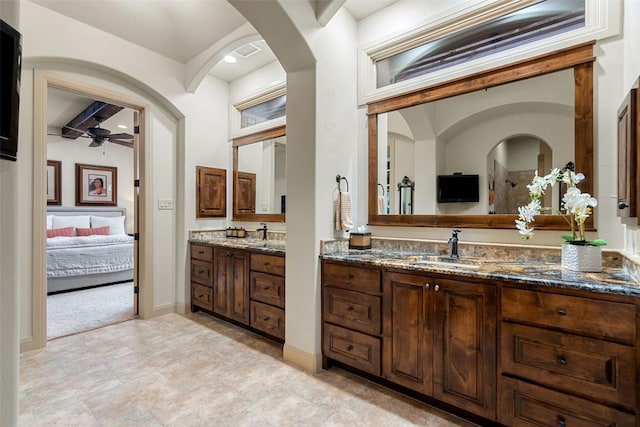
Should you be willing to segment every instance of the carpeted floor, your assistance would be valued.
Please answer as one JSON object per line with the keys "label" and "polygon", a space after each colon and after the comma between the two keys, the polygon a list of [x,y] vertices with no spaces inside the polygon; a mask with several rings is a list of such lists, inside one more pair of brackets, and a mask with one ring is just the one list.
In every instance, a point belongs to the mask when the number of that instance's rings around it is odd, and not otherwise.
{"label": "carpeted floor", "polygon": [[118,284],[95,288],[51,295],[47,296],[47,339],[49,340],[97,328],[135,318],[133,314],[133,282]]}

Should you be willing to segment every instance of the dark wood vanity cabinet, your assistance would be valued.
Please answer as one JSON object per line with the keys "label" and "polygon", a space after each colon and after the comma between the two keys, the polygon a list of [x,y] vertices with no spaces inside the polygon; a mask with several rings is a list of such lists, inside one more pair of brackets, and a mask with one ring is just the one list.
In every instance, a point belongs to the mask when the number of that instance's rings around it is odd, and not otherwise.
{"label": "dark wood vanity cabinet", "polygon": [[379,270],[323,261],[322,268],[322,311],[323,321],[322,330],[323,366],[328,367],[327,358],[336,360],[363,371],[377,376],[381,375],[381,283]]}
{"label": "dark wood vanity cabinet", "polygon": [[465,410],[490,419],[495,419],[496,385],[495,371],[496,361],[495,286],[456,280],[435,279],[426,275],[386,272],[383,275],[383,362],[382,377]]}
{"label": "dark wood vanity cabinet", "polygon": [[250,266],[250,307],[251,311],[250,322],[251,327],[281,340],[285,339],[285,258],[281,256],[251,253]]}
{"label": "dark wood vanity cabinet", "polygon": [[213,269],[212,256],[213,252],[211,247],[191,243],[190,248],[191,305],[191,311],[195,311],[201,308],[211,311],[213,310],[213,291],[212,287],[213,281]]}
{"label": "dark wood vanity cabinet", "polygon": [[202,309],[246,326],[253,330],[267,335],[279,341],[284,341],[285,335],[285,256],[257,253],[250,250],[230,248],[222,245],[217,246],[201,245],[191,243],[191,311]]}
{"label": "dark wood vanity cabinet", "polygon": [[243,250],[229,249],[215,246],[213,256],[214,277],[213,284],[213,312],[247,325],[249,324],[249,256],[247,252]]}
{"label": "dark wood vanity cabinet", "polygon": [[585,292],[575,295],[536,289],[523,289],[505,286],[501,290],[501,310],[499,404],[498,421],[509,426],[552,425],[637,426],[638,398],[637,305],[630,300]]}
{"label": "dark wood vanity cabinet", "polygon": [[495,419],[496,380],[496,307],[494,286],[454,280],[436,279],[427,275],[395,272],[383,272],[376,268],[362,267],[323,260],[322,266],[322,296],[323,326],[322,343],[324,366],[328,368],[329,360],[334,360],[453,405],[486,418]]}

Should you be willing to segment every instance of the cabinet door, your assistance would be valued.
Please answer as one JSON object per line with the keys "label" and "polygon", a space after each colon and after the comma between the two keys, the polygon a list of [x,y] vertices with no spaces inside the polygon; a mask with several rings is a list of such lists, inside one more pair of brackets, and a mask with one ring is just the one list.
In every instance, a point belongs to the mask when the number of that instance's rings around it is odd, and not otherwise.
{"label": "cabinet door", "polygon": [[228,261],[230,254],[230,252],[226,250],[216,248],[214,251],[214,270],[213,293],[213,311],[218,314],[229,317],[229,313],[227,283],[228,271]]}
{"label": "cabinet door", "polygon": [[638,216],[636,194],[638,182],[637,167],[637,123],[638,119],[637,112],[637,89],[631,89],[631,90],[618,110],[617,115],[618,137],[618,216],[625,218],[632,218]]}
{"label": "cabinet door", "polygon": [[229,300],[230,317],[244,324],[249,324],[249,271],[246,252],[232,251],[229,257],[229,270],[230,274],[227,274],[227,288],[230,301]]}
{"label": "cabinet door", "polygon": [[466,410],[491,419],[495,419],[496,381],[496,317],[495,286],[448,280],[436,280],[434,285],[435,305],[435,313],[434,394],[436,398]]}
{"label": "cabinet door", "polygon": [[384,273],[383,278],[383,377],[396,383],[428,395],[432,395],[433,335],[431,328],[433,322],[432,301],[432,279],[419,275],[396,273]]}
{"label": "cabinet door", "polygon": [[196,185],[197,190],[196,195],[197,202],[196,218],[215,217],[224,217],[226,214],[226,170],[200,166],[196,167],[197,172]]}

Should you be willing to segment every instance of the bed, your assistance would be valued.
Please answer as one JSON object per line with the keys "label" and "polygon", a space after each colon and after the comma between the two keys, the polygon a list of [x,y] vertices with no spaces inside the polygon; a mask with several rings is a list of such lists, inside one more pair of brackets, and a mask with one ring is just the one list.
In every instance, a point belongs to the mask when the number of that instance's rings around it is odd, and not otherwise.
{"label": "bed", "polygon": [[134,238],[126,233],[126,209],[118,208],[48,207],[47,213],[47,294],[134,280]]}

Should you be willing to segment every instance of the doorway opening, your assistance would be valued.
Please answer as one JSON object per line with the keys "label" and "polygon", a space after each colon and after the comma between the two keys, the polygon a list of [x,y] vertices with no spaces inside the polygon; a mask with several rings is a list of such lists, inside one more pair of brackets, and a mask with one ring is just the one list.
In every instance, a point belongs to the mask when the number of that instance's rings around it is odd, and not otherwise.
{"label": "doorway opening", "polygon": [[[48,331],[47,306],[50,292],[52,297],[74,292],[81,288],[95,293],[118,288],[128,301],[124,302],[126,314],[130,319],[138,315],[139,297],[142,317],[152,295],[146,291],[144,276],[147,256],[140,250],[139,229],[145,224],[143,211],[145,192],[141,185],[146,163],[144,146],[145,104],[128,96],[37,71],[34,86],[34,231],[33,239],[34,269],[32,314],[33,326],[32,349],[46,346]],[[48,270],[49,234],[55,235],[65,227],[73,239],[97,240],[114,238],[129,242],[129,268],[119,274],[107,272],[102,275],[96,269],[80,274],[77,280],[61,286],[73,289],[49,289],[49,278],[59,285],[68,279],[51,277]],[[107,104],[129,116],[127,130],[117,131],[119,123],[108,123],[106,116],[93,117],[90,105]],[[70,118],[61,125],[48,127],[54,120],[53,114],[48,114],[47,106],[53,107],[57,96],[66,97],[69,109],[66,113]],[[59,162],[59,185],[48,186],[49,168],[48,159]],[[82,302],[71,306],[69,318],[83,318],[78,307],[86,305]],[[65,126],[78,134],[78,138],[61,138]],[[87,104],[81,112],[70,112],[73,101]],[[77,261],[86,259],[84,251],[68,254]],[[102,191],[98,191],[90,186],[98,178],[103,180]],[[85,118],[90,117],[82,126],[73,121]],[[95,306],[101,309],[106,305],[104,300]],[[92,329],[88,317],[84,329]],[[57,226],[48,222],[50,218],[58,220]],[[52,189],[60,193],[51,198]],[[93,273],[101,277],[94,281]],[[114,286],[101,286],[121,282]],[[50,159],[54,155],[59,159]]]}

